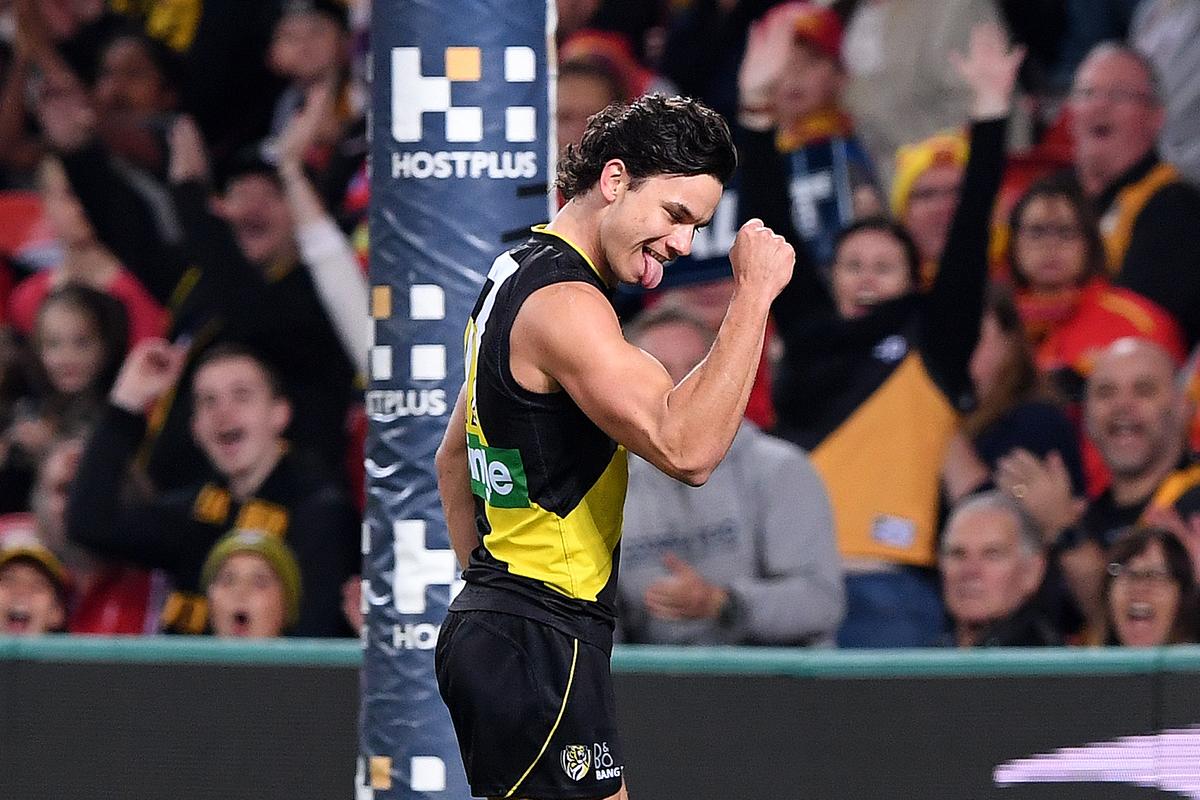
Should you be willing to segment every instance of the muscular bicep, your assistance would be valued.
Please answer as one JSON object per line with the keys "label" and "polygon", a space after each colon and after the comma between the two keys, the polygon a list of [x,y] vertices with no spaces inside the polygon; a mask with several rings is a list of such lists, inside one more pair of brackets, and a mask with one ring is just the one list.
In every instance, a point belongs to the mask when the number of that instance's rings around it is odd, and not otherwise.
{"label": "muscular bicep", "polygon": [[673,383],[665,368],[654,358],[625,340],[612,307],[599,291],[584,284],[557,284],[533,293],[523,306],[512,328],[512,368],[519,381],[522,371],[536,370],[546,377],[549,386],[561,386],[596,426],[625,447],[671,475],[677,465],[671,444],[662,435]]}

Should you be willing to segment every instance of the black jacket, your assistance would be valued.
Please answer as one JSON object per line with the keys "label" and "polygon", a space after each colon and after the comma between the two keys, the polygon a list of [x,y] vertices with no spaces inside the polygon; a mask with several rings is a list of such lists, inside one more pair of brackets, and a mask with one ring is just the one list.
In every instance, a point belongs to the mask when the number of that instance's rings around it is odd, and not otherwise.
{"label": "black jacket", "polygon": [[120,502],[122,485],[146,429],[143,417],[109,406],[87,445],[68,499],[67,537],[102,556],[168,572],[180,592],[201,593],[200,576],[203,563],[215,543],[235,526],[258,529],[279,535],[294,551],[301,570],[302,590],[299,620],[290,633],[300,636],[336,636],[349,634],[341,609],[341,586],[349,576],[358,572],[358,515],[343,493],[316,461],[289,451],[252,496],[242,502],[232,496],[224,480],[210,471],[207,480],[165,493],[147,502],[130,505]]}

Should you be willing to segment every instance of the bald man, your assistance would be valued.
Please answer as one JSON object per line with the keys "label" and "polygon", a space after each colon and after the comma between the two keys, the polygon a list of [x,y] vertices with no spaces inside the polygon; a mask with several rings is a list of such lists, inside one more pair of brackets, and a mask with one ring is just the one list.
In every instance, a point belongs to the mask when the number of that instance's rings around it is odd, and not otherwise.
{"label": "bald man", "polygon": [[1101,351],[1086,385],[1084,412],[1087,431],[1113,476],[1107,490],[1088,505],[1071,499],[1069,482],[1058,464],[1045,463],[1021,451],[999,462],[997,484],[1021,502],[1040,525],[1093,635],[1102,623],[1100,590],[1106,563],[1105,551],[1124,529],[1172,507],[1187,490],[1200,483],[1200,469],[1195,466],[1186,445],[1187,422],[1192,408],[1176,379],[1176,362],[1158,345],[1143,339],[1123,338]]}
{"label": "bald man", "polygon": [[1075,173],[1100,216],[1109,269],[1118,284],[1152,299],[1174,315],[1186,332],[1189,346],[1200,340],[1200,272],[1194,268],[1193,232],[1200,223],[1200,191],[1181,176],[1175,166],[1161,160],[1155,145],[1167,116],[1154,66],[1134,49],[1107,41],[1095,47],[1077,70],[1070,96],[1075,153]]}

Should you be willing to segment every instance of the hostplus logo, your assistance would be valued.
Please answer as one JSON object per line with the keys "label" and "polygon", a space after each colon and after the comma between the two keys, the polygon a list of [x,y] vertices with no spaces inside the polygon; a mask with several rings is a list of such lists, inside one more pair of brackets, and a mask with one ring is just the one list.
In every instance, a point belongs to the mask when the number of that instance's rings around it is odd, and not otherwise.
{"label": "hostplus logo", "polygon": [[[484,141],[486,115],[503,115],[504,140],[509,143],[534,143],[537,139],[537,112],[535,106],[515,105],[498,108],[452,105],[452,90],[455,85],[480,84],[484,78],[484,53],[480,47],[461,46],[444,48],[444,75],[428,76],[422,73],[420,47],[395,47],[391,53],[392,104],[392,136],[398,143],[417,143],[423,141],[433,118],[440,115],[447,144],[476,144]],[[461,178],[532,179],[537,175],[537,153],[529,150],[464,149],[458,150],[416,150],[392,153],[392,174],[394,178],[435,179]],[[536,53],[531,47],[515,46],[503,48],[503,79],[506,85],[518,86],[532,84],[537,76]]]}

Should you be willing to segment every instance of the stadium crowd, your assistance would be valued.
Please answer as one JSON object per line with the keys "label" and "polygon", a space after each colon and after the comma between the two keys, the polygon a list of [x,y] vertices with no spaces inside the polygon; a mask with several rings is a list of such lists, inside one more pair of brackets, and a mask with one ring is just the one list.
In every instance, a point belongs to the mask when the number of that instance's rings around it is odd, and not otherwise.
{"label": "stadium crowd", "polygon": [[[1165,644],[1200,641],[1200,282],[1199,104],[1189,81],[1200,58],[1200,9],[1174,0],[791,0],[558,0],[556,126],[560,148],[580,141],[592,113],[651,91],[701,97],[732,125],[741,163],[716,216],[655,291],[621,290],[616,298],[629,338],[682,378],[705,354],[731,295],[727,252],[738,222],[758,216],[797,247],[794,279],[777,300],[747,417],[726,459],[703,488],[684,488],[633,457],[622,558],[620,639],[628,642],[866,647]],[[351,636],[362,624],[358,582],[367,333],[366,0],[0,0],[0,634],[72,633]]]}

